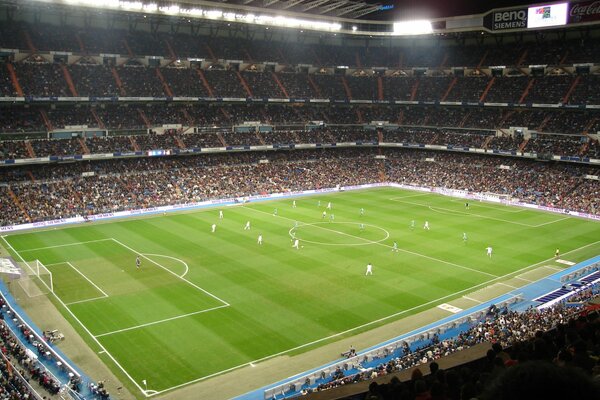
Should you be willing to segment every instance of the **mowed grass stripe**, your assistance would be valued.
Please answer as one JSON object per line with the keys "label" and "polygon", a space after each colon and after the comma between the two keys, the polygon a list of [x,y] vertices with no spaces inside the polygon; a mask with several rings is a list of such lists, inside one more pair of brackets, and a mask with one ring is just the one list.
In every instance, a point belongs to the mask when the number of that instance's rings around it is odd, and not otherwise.
{"label": "mowed grass stripe", "polygon": [[[370,328],[364,325],[410,309],[413,313],[422,305],[445,301],[460,292],[551,257],[557,245],[564,252],[592,243],[600,234],[600,223],[573,218],[540,226],[563,216],[483,203],[467,212],[463,203],[448,197],[387,188],[296,198],[297,209],[290,199],[249,204],[245,207],[223,207],[224,219],[219,221],[217,208],[195,212],[80,226],[8,237],[20,249],[49,246],[114,237],[137,252],[159,254],[184,260],[190,267],[185,278],[227,301],[232,306],[137,329],[114,333],[97,338],[137,381],[148,379],[150,389],[159,391],[293,349],[305,349],[320,345],[324,338],[335,337],[342,331],[347,335]],[[89,275],[115,281],[106,291],[118,301],[114,307],[120,311],[112,324],[99,324],[94,330],[97,334],[125,328],[138,320],[136,309],[153,315],[154,307],[139,300],[138,292],[127,293],[128,283],[113,277],[121,265],[130,268],[125,273],[133,273],[135,255],[106,252],[104,259],[97,251],[77,253],[74,247],[49,249],[39,259],[90,259]],[[322,223],[321,214],[328,202],[332,202],[336,222],[348,223],[336,230],[361,238],[357,224],[362,223],[385,229],[391,236],[379,245],[349,246],[328,246],[307,243],[300,251],[292,250],[289,232],[295,223]],[[162,290],[134,274],[132,287],[152,293],[150,303],[164,304],[181,312],[195,301],[176,287]],[[94,301],[71,306],[79,318],[110,314],[111,308]],[[348,236],[310,227],[312,236],[324,242],[343,242]],[[597,243],[573,254],[572,259],[588,257],[600,251]],[[402,197],[428,206],[403,204],[389,199]],[[374,276],[364,277],[365,264],[374,263]],[[393,253],[390,246],[395,239],[402,249],[412,252]],[[486,245],[494,246],[494,257],[490,260],[485,257]],[[453,211],[446,214],[431,211],[428,204]],[[465,212],[482,214],[506,221],[467,216]],[[367,242],[378,236],[367,227],[364,236]],[[259,233],[263,234],[264,246],[255,244]],[[430,221],[431,231],[422,230],[424,220]],[[174,261],[165,267],[181,270],[181,266]],[[217,223],[217,233],[210,234],[211,223]],[[250,219],[251,231],[244,231],[243,226]],[[412,219],[417,222],[414,230],[408,229]],[[514,221],[528,223],[530,227],[510,223]],[[462,240],[462,232],[468,232],[468,242]],[[450,264],[468,267],[474,271],[454,267]],[[361,207],[366,210],[363,218],[358,214]],[[156,262],[168,264],[167,260],[156,258]],[[277,207],[279,217],[271,215]]]}

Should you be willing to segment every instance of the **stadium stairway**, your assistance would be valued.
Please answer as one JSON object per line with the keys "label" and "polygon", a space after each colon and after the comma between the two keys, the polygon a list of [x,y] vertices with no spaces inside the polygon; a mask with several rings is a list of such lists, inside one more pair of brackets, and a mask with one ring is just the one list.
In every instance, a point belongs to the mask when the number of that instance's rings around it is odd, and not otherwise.
{"label": "stadium stairway", "polygon": [[73,97],[79,97],[70,73],[67,68],[65,64],[61,64],[61,69],[70,92]]}
{"label": "stadium stairway", "polygon": [[319,87],[316,84],[312,78],[310,74],[308,74],[308,80],[311,86],[316,94],[318,98],[322,98],[322,94]]}
{"label": "stadium stairway", "polygon": [[33,221],[32,220],[27,211],[18,198],[18,197],[8,185],[7,189],[8,193],[12,200],[14,204],[18,207],[29,222]]}
{"label": "stadium stairway", "polygon": [[122,80],[121,80],[117,70],[114,66],[112,67],[111,68],[111,72],[115,81],[116,84],[119,89],[119,92],[121,96],[125,96],[126,94],[126,92],[123,85]]}
{"label": "stadium stairway", "polygon": [[13,85],[15,91],[18,95],[19,97],[23,97],[24,95],[22,88],[19,82],[15,72],[13,64],[7,61],[6,66],[6,67],[9,73],[11,81]]}
{"label": "stadium stairway", "polygon": [[522,104],[525,100],[535,81],[535,78],[531,78],[528,83],[528,85],[527,85],[519,99],[518,104]]}
{"label": "stadium stairway", "polygon": [[239,71],[236,71],[236,74],[247,95],[249,97],[253,97],[253,94],[249,86],[246,81],[243,77]]}
{"label": "stadium stairway", "polygon": [[[458,79],[457,77],[454,77],[448,86],[440,101],[446,101],[446,100],[453,88],[456,84]],[[446,56],[447,58],[447,53]]]}
{"label": "stadium stairway", "polygon": [[272,72],[272,76],[274,80],[285,97],[289,99],[289,95],[284,85],[283,84],[280,80],[275,72]]}
{"label": "stadium stairway", "polygon": [[202,70],[198,68],[196,71],[209,95],[209,97],[214,97],[214,93],[212,88],[208,82]]}
{"label": "stadium stairway", "polygon": [[581,79],[580,75],[578,75],[573,81],[570,87],[564,97],[562,101],[563,104],[568,104],[569,99],[576,87],[579,83]]}
{"label": "stadium stairway", "polygon": [[488,83],[482,94],[479,99],[479,102],[482,103],[484,102],[486,97],[494,83],[495,83],[496,77],[492,77],[492,78]]}
{"label": "stadium stairway", "polygon": [[156,74],[157,76],[160,80],[163,86],[163,89],[165,93],[168,97],[173,97],[173,93],[172,91],[159,68],[157,66],[156,70]]}
{"label": "stadium stairway", "polygon": [[349,86],[345,77],[346,76],[341,76],[341,80],[343,85],[346,96],[348,100],[352,100],[352,95],[351,90]]}

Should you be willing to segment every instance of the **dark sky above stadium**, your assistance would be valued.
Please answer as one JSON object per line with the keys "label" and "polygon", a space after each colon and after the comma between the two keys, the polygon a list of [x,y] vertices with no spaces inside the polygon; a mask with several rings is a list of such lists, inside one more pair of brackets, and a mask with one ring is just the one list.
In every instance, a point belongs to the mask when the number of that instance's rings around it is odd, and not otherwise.
{"label": "dark sky above stadium", "polygon": [[435,18],[465,15],[482,13],[494,8],[509,7],[517,5],[542,4],[543,0],[539,1],[531,0],[529,1],[509,0],[416,0],[366,0],[367,3],[380,3],[384,5],[394,5],[393,10],[379,11],[367,16],[368,19],[387,20],[393,20],[423,18]]}

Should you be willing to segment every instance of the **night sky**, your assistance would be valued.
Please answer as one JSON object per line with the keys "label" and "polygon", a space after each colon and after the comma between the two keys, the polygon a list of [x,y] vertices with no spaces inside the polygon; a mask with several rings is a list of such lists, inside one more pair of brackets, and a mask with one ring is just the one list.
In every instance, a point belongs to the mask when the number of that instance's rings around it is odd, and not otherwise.
{"label": "night sky", "polygon": [[509,7],[519,5],[542,4],[544,1],[495,0],[390,0],[364,0],[368,3],[380,3],[384,5],[394,5],[394,9],[387,11],[379,11],[363,17],[367,19],[386,20],[420,19],[467,15],[483,13],[495,8]]}

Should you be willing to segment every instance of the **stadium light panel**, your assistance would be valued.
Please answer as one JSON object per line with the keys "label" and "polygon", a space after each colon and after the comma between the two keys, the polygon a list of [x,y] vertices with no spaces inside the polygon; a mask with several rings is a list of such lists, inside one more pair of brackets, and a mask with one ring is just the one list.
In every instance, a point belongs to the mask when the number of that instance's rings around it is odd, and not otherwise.
{"label": "stadium light panel", "polygon": [[282,16],[262,15],[258,15],[253,13],[227,12],[215,9],[208,10],[197,7],[186,7],[175,4],[162,5],[158,2],[151,2],[147,3],[137,0],[60,0],[63,2],[69,4],[92,7],[119,9],[127,11],[135,11],[154,14],[161,14],[189,16],[201,18],[231,21],[254,24],[324,31],[338,31],[342,29],[342,25],[340,23],[315,20],[301,19]]}
{"label": "stadium light panel", "polygon": [[426,20],[416,20],[412,21],[407,21],[395,22],[393,25],[393,31],[395,35],[416,35],[431,34],[433,31],[433,29],[430,21]]}

